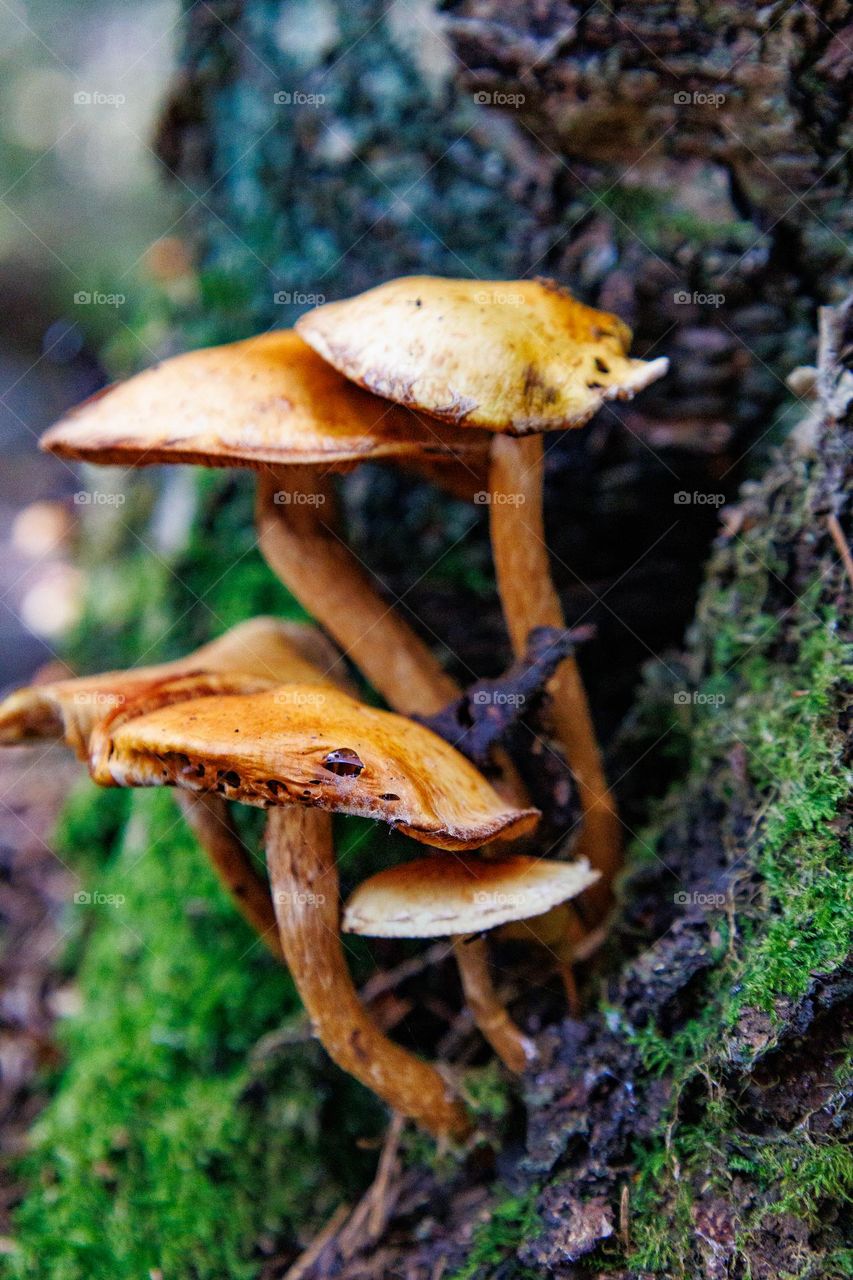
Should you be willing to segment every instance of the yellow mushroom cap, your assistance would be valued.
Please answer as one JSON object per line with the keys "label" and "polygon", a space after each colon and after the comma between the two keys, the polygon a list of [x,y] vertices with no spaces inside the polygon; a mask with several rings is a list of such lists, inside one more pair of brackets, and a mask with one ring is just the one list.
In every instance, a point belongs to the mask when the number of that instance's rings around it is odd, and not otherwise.
{"label": "yellow mushroom cap", "polygon": [[317,685],[289,684],[255,694],[206,697],[159,709],[111,726],[108,721],[96,727],[91,739],[90,768],[96,781],[105,785],[149,786],[175,785],[194,791],[218,792],[226,798],[261,807],[300,804],[382,820],[424,843],[448,849],[474,848],[505,834],[519,834],[535,825],[537,810],[508,807],[471,763],[433,732],[398,715],[373,709],[332,688]]}
{"label": "yellow mushroom cap", "polygon": [[[286,622],[269,617],[258,617],[240,624],[182,658],[170,662],[76,678],[70,678],[20,689],[0,702],[0,745],[12,745],[46,739],[63,739],[82,758],[87,758],[89,738],[95,723],[167,680],[197,672],[199,690],[205,676],[230,676],[232,689],[238,680],[247,691],[291,681],[323,683],[327,673],[340,671],[338,652],[315,627],[305,624]],[[185,685],[187,698],[192,697],[192,684]]]}
{"label": "yellow mushroom cap", "polygon": [[539,280],[497,281],[458,280],[424,276],[395,279],[348,300],[324,304],[300,318],[296,329],[317,352],[355,383],[395,402],[462,426],[520,434],[582,425],[606,400],[629,397],[667,372],[665,357],[648,362],[627,357],[632,331],[617,317],[582,304],[555,283]]}
{"label": "yellow mushroom cap", "polygon": [[493,859],[439,855],[395,866],[364,881],[349,898],[343,913],[342,930],[367,936],[424,938],[483,932],[511,921],[524,920],[542,914],[581,893],[600,877],[585,860],[568,863],[522,856]]}
{"label": "yellow mushroom cap", "polygon": [[108,464],[194,463],[199,465],[258,467],[264,464],[309,464],[344,465],[390,456],[453,457],[464,451],[457,442],[444,439],[435,426],[354,386],[323,360],[294,331],[274,331],[247,340],[179,355],[109,388],[72,411],[44,434],[41,447],[61,456]]}

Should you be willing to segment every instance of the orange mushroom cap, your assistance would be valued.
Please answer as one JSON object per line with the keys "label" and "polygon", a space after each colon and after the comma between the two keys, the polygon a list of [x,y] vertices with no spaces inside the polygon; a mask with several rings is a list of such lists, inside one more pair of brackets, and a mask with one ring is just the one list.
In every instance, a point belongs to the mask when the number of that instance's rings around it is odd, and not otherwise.
{"label": "orange mushroom cap", "polygon": [[553,282],[540,280],[482,281],[419,276],[392,280],[351,299],[325,304],[299,318],[297,331],[326,360],[355,383],[397,403],[462,426],[519,435],[581,425],[608,399],[629,397],[664,374],[669,366],[665,357],[648,362],[626,356],[632,337],[630,329],[614,315],[585,306]]}
{"label": "orange mushroom cap", "polygon": [[186,700],[192,697],[209,676],[230,677],[232,690],[240,684],[247,692],[291,680],[322,683],[327,679],[323,672],[339,671],[339,657],[333,645],[312,626],[260,616],[242,623],[184,657],[164,663],[51,682],[17,690],[0,703],[0,745],[14,745],[37,740],[62,739],[83,759],[87,758],[90,734],[98,721],[163,682],[193,673],[198,680],[185,684]]}
{"label": "orange mushroom cap", "polygon": [[[102,392],[76,408],[42,436],[42,447],[63,457],[134,466],[162,463],[190,463],[214,467],[306,464],[345,465],[391,456],[452,459],[467,450],[457,442],[443,438],[435,426],[354,386],[319,356],[293,331],[273,331],[244,341],[178,355]],[[474,439],[467,451],[481,452],[485,444]]]}
{"label": "orange mushroom cap", "polygon": [[473,849],[500,836],[520,834],[532,827],[539,816],[536,809],[516,809],[504,802],[471,763],[430,730],[401,716],[373,709],[330,687],[289,683],[263,692],[206,697],[166,707],[111,725],[108,719],[94,729],[90,745],[90,769],[96,781],[105,785],[175,785],[194,791],[218,792],[226,798],[261,807],[298,804],[383,820],[423,843],[446,849]]}

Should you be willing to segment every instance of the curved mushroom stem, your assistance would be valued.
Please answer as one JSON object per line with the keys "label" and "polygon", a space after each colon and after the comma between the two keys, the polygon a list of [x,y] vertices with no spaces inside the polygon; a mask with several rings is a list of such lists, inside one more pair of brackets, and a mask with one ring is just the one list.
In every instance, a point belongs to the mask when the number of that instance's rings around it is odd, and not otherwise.
{"label": "curved mushroom stem", "polygon": [[467,1004],[471,1011],[477,1026],[496,1053],[509,1068],[519,1074],[534,1064],[538,1056],[534,1042],[520,1032],[497,995],[489,971],[488,951],[484,938],[454,936],[453,947]]}
{"label": "curved mushroom stem", "polygon": [[[305,608],[332,636],[394,709],[405,714],[432,715],[442,708],[459,693],[455,682],[443,671],[425,644],[382,598],[356,559],[334,531],[335,507],[332,486],[317,468],[300,467],[267,470],[258,477],[257,520],[260,550],[275,573]],[[463,987],[480,991],[481,1006],[494,1010],[500,1004],[493,988],[487,1001],[484,994],[490,982],[487,964],[477,963],[468,947],[456,951]],[[526,1060],[527,1039],[505,1014],[506,1025],[496,1044],[484,1026],[484,1033],[509,1069],[517,1070],[516,1063]],[[508,789],[521,789],[520,781],[507,760],[504,772]],[[466,976],[469,964],[477,970]]]}
{"label": "curved mushroom stem", "polygon": [[260,549],[273,570],[306,610],[326,629],[394,709],[405,714],[433,714],[457,694],[454,682],[446,675],[426,645],[382,598],[351,551],[335,532],[335,503],[331,482],[316,468],[301,466],[263,471],[259,476],[257,519]]}
{"label": "curved mushroom stem", "polygon": [[276,918],[268,885],[255,869],[234,825],[226,801],[220,796],[207,793],[193,793],[176,789],[176,799],[186,822],[209,857],[221,881],[245,919],[276,958],[283,963],[284,957],[279,938]]}
{"label": "curved mushroom stem", "polygon": [[359,1000],[346,963],[339,936],[339,891],[329,815],[315,808],[281,807],[269,811],[266,844],[273,899],[284,955],[318,1038],[336,1063],[385,1100],[389,1106],[436,1134],[463,1138],[471,1129],[470,1119],[437,1070],[392,1042],[378,1029]]}
{"label": "curved mushroom stem", "polygon": [[[565,626],[563,612],[551,577],[543,517],[543,448],[541,434],[518,438],[496,435],[492,447],[490,524],[494,563],[504,613],[514,652],[521,655],[530,629],[542,625]],[[606,913],[612,900],[612,880],[621,863],[621,829],[613,798],[609,791],[584,689],[576,662],[570,656],[560,666],[551,686],[553,722],[578,786],[584,821],[576,852],[586,856],[592,866],[602,872],[601,880],[583,895],[596,921]]]}

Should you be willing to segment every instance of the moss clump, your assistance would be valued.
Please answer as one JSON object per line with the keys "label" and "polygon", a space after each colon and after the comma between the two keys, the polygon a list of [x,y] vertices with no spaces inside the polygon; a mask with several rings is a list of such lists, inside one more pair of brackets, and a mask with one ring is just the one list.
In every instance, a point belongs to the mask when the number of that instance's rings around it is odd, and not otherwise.
{"label": "moss clump", "polygon": [[[536,1203],[539,1187],[534,1187],[521,1194],[499,1199],[490,1209],[488,1218],[476,1227],[468,1256],[463,1266],[451,1274],[448,1280],[473,1280],[477,1277],[497,1275],[502,1265],[512,1258],[519,1246],[532,1231],[537,1220]],[[536,1273],[529,1268],[516,1266],[512,1269],[513,1280],[536,1280]]]}
{"label": "moss clump", "polygon": [[[842,811],[850,786],[844,730],[851,650],[835,608],[828,569],[818,562],[809,582],[781,607],[791,569],[776,551],[779,526],[764,520],[719,555],[714,570],[730,573],[727,587],[712,581],[701,606],[693,650],[705,663],[701,690],[716,701],[693,701],[690,710],[691,768],[678,800],[684,809],[700,803],[722,817],[719,836],[737,873],[730,880],[728,910],[715,921],[717,962],[705,985],[700,1013],[672,1031],[649,1025],[631,1034],[647,1070],[671,1082],[671,1104],[659,1139],[637,1154],[637,1177],[631,1200],[632,1266],[639,1271],[670,1276],[690,1276],[696,1197],[713,1192],[738,1209],[736,1240],[729,1265],[748,1273],[767,1215],[789,1215],[816,1231],[826,1227],[826,1205],[838,1211],[853,1195],[853,1158],[841,1125],[816,1133],[747,1121],[731,1075],[752,1051],[740,1038],[742,1025],[759,1014],[769,1042],[785,1032],[791,1011],[818,979],[841,969],[853,945],[853,896]],[[792,459],[788,483],[793,523],[804,520],[823,470]],[[830,1246],[831,1256],[808,1253],[791,1270],[791,1275],[850,1275],[848,1255]],[[852,1064],[836,1057],[840,1091]],[[794,527],[788,549],[793,563],[798,528]],[[660,829],[645,836],[647,845],[659,840]]]}
{"label": "moss clump", "polygon": [[[298,1001],[291,982],[239,919],[165,793],[136,794],[124,840],[89,887],[114,900],[74,908],[90,925],[90,939],[78,977],[84,1009],[64,1029],[67,1060],[55,1097],[32,1133],[33,1149],[26,1162],[31,1189],[18,1214],[18,1252],[8,1260],[14,1277],[89,1280],[96,1275],[130,1280],[156,1273],[206,1280],[248,1280],[259,1271],[258,1241],[283,1249],[295,1246],[297,1222],[310,1229],[368,1178],[373,1159],[355,1148],[356,1134],[381,1130],[382,1111],[367,1094],[326,1063],[312,1045],[298,1044],[259,1061],[250,1054],[259,1039],[297,1013]],[[100,795],[89,806],[76,802],[65,826],[74,839],[104,822]]]}

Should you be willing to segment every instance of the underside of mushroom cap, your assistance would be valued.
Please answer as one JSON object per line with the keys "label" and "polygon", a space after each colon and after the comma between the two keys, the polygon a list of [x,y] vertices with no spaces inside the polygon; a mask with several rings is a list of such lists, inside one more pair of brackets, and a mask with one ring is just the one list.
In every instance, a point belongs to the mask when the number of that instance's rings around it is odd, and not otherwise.
{"label": "underside of mushroom cap", "polygon": [[472,849],[504,835],[520,834],[535,825],[539,811],[508,807],[472,764],[431,731],[400,716],[370,708],[343,693],[325,686],[291,684],[251,695],[215,696],[154,711],[93,736],[90,766],[94,779],[105,785],[145,786],[176,785],[192,791],[217,792],[226,798],[261,807],[293,803],[385,821],[421,842],[445,849]]}
{"label": "underside of mushroom cap", "polygon": [[570,863],[520,856],[496,859],[439,855],[395,866],[381,872],[360,884],[344,907],[342,930],[367,936],[426,938],[481,932],[515,920],[524,920],[540,915],[583,892],[600,877],[585,860]]}
{"label": "underside of mushroom cap", "polygon": [[[83,759],[87,758],[89,738],[96,723],[162,682],[189,673],[243,676],[246,691],[290,681],[321,683],[341,671],[340,658],[334,647],[314,626],[284,621],[269,617],[258,617],[240,624],[186,656],[170,662],[35,685],[16,691],[0,703],[0,745],[15,745],[40,740],[64,740]],[[193,696],[193,685],[186,684],[186,700]]]}
{"label": "underside of mushroom cap", "polygon": [[391,456],[453,458],[468,449],[483,451],[486,441],[464,444],[444,438],[434,424],[357,388],[321,358],[294,331],[274,331],[244,341],[178,355],[104,391],[79,406],[44,434],[41,447],[62,456],[98,463],[137,466],[161,463],[189,463],[214,467],[311,464],[346,467],[360,461]]}
{"label": "underside of mushroom cap", "polygon": [[648,362],[627,357],[632,331],[616,316],[585,306],[554,282],[539,280],[497,281],[458,280],[421,276],[393,280],[350,299],[325,304],[299,318],[297,330],[316,351],[355,383],[395,402],[459,425],[518,435],[581,425],[607,400],[628,398],[667,372],[665,357]]}

